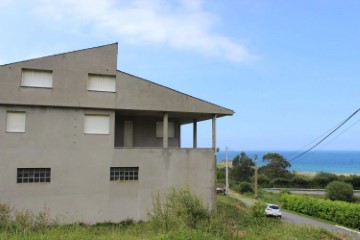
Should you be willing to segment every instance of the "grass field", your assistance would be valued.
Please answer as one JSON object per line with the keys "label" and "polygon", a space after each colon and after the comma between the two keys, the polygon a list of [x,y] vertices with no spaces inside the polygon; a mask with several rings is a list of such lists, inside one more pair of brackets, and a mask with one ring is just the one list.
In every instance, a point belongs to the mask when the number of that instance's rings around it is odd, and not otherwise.
{"label": "grass field", "polygon": [[191,227],[183,224],[179,224],[175,227],[166,230],[153,221],[141,222],[126,221],[119,224],[100,224],[91,226],[78,224],[59,226],[49,226],[40,230],[35,230],[31,228],[25,228],[13,227],[5,229],[0,225],[0,239],[26,239],[30,240],[34,239],[124,239],[128,240],[163,239],[189,239],[194,240],[199,239],[220,239],[300,239],[313,240],[347,239],[342,237],[338,237],[321,230],[315,229],[309,226],[298,226],[288,224],[276,219],[269,219],[263,218],[257,219],[252,217],[251,210],[246,207],[237,200],[218,195],[217,204],[217,213],[213,216],[200,221],[196,226]]}

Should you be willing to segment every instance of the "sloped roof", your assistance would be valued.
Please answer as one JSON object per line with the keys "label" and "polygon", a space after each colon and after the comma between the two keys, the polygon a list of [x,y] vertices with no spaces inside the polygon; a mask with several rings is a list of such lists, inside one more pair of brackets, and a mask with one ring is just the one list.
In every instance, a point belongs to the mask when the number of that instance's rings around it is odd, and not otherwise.
{"label": "sloped roof", "polygon": [[[180,115],[192,115],[192,117],[199,119],[208,119],[210,114],[215,114],[219,116],[231,115],[235,113],[231,110],[208,102],[127,73],[117,70],[117,59],[118,43],[59,54],[8,64],[0,66],[0,104],[17,105],[26,105],[85,108],[110,109],[133,111],[147,111],[170,112]],[[30,88],[26,87],[20,87],[22,73],[22,69],[30,69],[49,70],[53,72],[53,87],[49,89]],[[100,74],[116,76],[116,93],[87,91],[87,82],[89,74]]]}

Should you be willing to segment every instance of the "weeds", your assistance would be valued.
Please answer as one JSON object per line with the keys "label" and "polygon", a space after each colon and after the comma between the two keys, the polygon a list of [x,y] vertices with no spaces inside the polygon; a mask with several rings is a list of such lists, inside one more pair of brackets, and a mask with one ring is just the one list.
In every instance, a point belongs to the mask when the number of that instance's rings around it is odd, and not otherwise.
{"label": "weeds", "polygon": [[[151,239],[158,240],[162,239],[223,240],[248,239],[287,239],[312,240],[347,239],[345,238],[338,238],[322,230],[307,226],[301,227],[284,223],[285,222],[264,218],[253,218],[253,209],[249,209],[239,201],[225,196],[217,196],[217,212],[212,215],[209,214],[208,210],[200,200],[187,189],[171,189],[162,200],[158,194],[154,199],[154,208],[150,214],[148,222],[135,222],[129,219],[119,223],[106,222],[94,225],[79,224],[60,225],[56,222],[50,222],[49,210],[45,208],[37,214],[27,211],[17,211],[5,204],[0,204],[0,239],[95,239],[138,240]],[[260,212],[260,202],[258,209]]]}
{"label": "weeds", "polygon": [[150,222],[153,223],[155,228],[165,230],[166,232],[171,229],[180,227],[185,226],[195,228],[201,221],[208,220],[210,216],[209,211],[205,206],[199,197],[195,196],[188,188],[183,188],[179,190],[172,188],[166,193],[166,197],[164,203],[161,202],[160,194],[157,194],[153,199],[153,211],[149,213]]}
{"label": "weeds", "polygon": [[43,231],[48,228],[51,224],[50,213],[49,209],[45,207],[44,209],[40,211],[36,214],[29,210],[16,210],[7,204],[0,203],[0,230],[8,231],[12,231],[25,233],[32,230],[37,231]]}

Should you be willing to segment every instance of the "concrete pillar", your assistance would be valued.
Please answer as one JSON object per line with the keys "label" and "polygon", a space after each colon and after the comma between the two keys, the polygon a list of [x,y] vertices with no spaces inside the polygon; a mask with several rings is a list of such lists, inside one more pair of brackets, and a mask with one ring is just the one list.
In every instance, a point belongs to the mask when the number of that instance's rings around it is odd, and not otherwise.
{"label": "concrete pillar", "polygon": [[163,118],[163,148],[168,148],[168,113],[164,113]]}
{"label": "concrete pillar", "polygon": [[213,115],[212,122],[212,147],[214,150],[216,154],[216,115]]}
{"label": "concrete pillar", "polygon": [[216,213],[216,176],[216,156],[217,152],[216,145],[216,117],[218,117],[214,114],[212,118],[212,147],[214,151],[213,168],[213,180],[214,178],[213,187],[213,201],[214,205],[213,209],[213,213]]}
{"label": "concrete pillar", "polygon": [[193,148],[197,148],[197,122],[195,118],[193,121]]}

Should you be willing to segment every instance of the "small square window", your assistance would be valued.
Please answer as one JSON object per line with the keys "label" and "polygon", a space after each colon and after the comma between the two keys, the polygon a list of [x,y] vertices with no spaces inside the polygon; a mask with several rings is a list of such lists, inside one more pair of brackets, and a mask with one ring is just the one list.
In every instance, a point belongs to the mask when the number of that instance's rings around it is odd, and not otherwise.
{"label": "small square window", "polygon": [[7,112],[6,125],[6,132],[25,132],[25,119],[26,117],[25,112]]}
{"label": "small square window", "polygon": [[84,133],[93,134],[109,134],[110,132],[110,116],[108,115],[85,115],[84,122]]}

